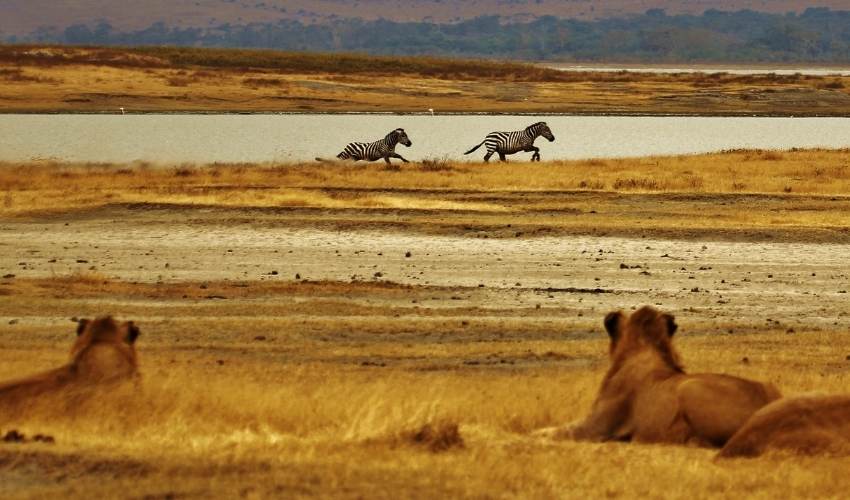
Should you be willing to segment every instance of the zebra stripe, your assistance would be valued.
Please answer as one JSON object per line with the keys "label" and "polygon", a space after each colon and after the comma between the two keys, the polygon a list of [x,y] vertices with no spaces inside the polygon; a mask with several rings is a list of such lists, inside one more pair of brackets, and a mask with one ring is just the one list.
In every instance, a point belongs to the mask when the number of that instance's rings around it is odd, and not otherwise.
{"label": "zebra stripe", "polygon": [[506,161],[506,155],[513,154],[523,151],[528,152],[534,152],[530,161],[540,161],[539,148],[534,146],[534,142],[538,136],[543,136],[551,142],[555,140],[554,136],[548,126],[545,122],[539,122],[529,126],[523,130],[508,132],[492,132],[487,135],[483,141],[473,148],[463,154],[469,154],[473,152],[483,145],[486,146],[487,152],[483,158],[486,163],[494,153],[498,153],[501,161]]}
{"label": "zebra stripe", "polygon": [[354,160],[375,161],[382,158],[388,163],[390,163],[390,158],[397,158],[405,162],[409,162],[399,154],[395,152],[395,147],[399,143],[409,147],[412,143],[403,129],[399,128],[392,131],[383,139],[369,143],[354,142],[347,145],[342,152],[337,155],[337,158],[344,160]]}

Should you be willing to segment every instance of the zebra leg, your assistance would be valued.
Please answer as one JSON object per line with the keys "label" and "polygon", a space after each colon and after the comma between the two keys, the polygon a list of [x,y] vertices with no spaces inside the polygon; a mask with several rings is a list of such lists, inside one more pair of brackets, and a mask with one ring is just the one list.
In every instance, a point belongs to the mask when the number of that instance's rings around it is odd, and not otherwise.
{"label": "zebra leg", "polygon": [[401,160],[405,163],[409,163],[409,161],[397,153],[393,153],[392,156],[392,157],[397,158]]}
{"label": "zebra leg", "polygon": [[488,151],[483,158],[484,162],[489,162],[489,160],[493,153],[493,151]]}
{"label": "zebra leg", "polygon": [[500,161],[505,162],[507,162],[507,159],[505,153],[499,152]]}
{"label": "zebra leg", "polygon": [[532,163],[533,162],[535,161],[539,162],[540,160],[540,152],[539,148],[535,147],[533,149],[534,152],[531,158]]}
{"label": "zebra leg", "polygon": [[385,161],[387,164],[391,164],[390,157],[389,155],[383,157]]}

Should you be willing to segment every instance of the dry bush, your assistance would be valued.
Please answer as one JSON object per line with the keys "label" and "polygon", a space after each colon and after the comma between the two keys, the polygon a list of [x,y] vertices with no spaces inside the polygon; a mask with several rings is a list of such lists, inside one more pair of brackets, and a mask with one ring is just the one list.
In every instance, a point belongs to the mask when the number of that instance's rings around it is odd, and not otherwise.
{"label": "dry bush", "polygon": [[821,83],[816,86],[820,89],[831,90],[838,90],[846,88],[843,81],[839,80],[833,80],[833,81]]}
{"label": "dry bush", "polygon": [[442,452],[454,448],[464,448],[464,442],[459,430],[458,423],[442,421],[435,423],[428,423],[422,426],[418,431],[406,433],[409,440],[415,444],[424,447],[433,452]]}
{"label": "dry bush", "polygon": [[172,87],[188,87],[191,83],[195,83],[195,79],[191,77],[179,76],[172,76],[166,78],[167,84]]}
{"label": "dry bush", "polygon": [[254,78],[245,78],[243,81],[244,84],[251,87],[279,87],[284,85],[285,81],[281,79],[277,78],[262,78],[256,77]]}
{"label": "dry bush", "polygon": [[427,158],[420,161],[420,170],[428,172],[439,172],[450,171],[455,170],[451,163],[447,158],[443,157],[444,158]]}
{"label": "dry bush", "polygon": [[660,189],[658,181],[654,179],[642,178],[617,178],[613,184],[613,190],[658,190]]}
{"label": "dry bush", "polygon": [[604,182],[600,180],[596,180],[588,181],[583,180],[579,182],[578,187],[582,189],[597,190],[604,190],[606,186]]}
{"label": "dry bush", "polygon": [[199,173],[198,169],[194,167],[186,165],[182,165],[177,167],[173,170],[173,175],[176,177],[186,177],[198,175]]}
{"label": "dry bush", "polygon": [[7,68],[0,68],[0,79],[11,82],[26,83],[52,83],[50,84],[62,83],[58,79],[46,77],[29,75],[19,68],[5,69]]}
{"label": "dry bush", "polygon": [[782,153],[775,151],[766,151],[762,153],[760,159],[768,161],[780,161],[784,159],[784,155]]}
{"label": "dry bush", "polygon": [[703,177],[695,175],[689,175],[685,177],[685,184],[691,189],[697,191],[701,191],[705,183]]}

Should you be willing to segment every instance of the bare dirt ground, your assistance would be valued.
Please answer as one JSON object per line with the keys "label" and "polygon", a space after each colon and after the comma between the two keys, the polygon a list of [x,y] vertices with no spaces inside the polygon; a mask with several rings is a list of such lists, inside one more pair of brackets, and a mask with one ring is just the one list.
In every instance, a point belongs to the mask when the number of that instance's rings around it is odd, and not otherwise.
{"label": "bare dirt ground", "polygon": [[[0,496],[30,498],[56,495],[153,498],[202,497],[637,497],[836,497],[848,489],[847,458],[771,456],[755,460],[713,461],[714,451],[690,447],[545,442],[529,437],[530,430],[579,418],[587,411],[606,365],[607,341],[600,322],[607,311],[652,304],[678,316],[677,341],[688,370],[729,373],[774,382],[788,395],[806,391],[845,392],[850,382],[850,318],[846,198],[833,190],[844,173],[804,195],[780,194],[625,192],[562,192],[522,196],[476,190],[398,194],[381,175],[419,175],[412,171],[361,174],[347,182],[380,184],[357,194],[310,194],[313,206],[273,206],[250,188],[260,175],[294,182],[283,173],[221,172],[215,181],[242,183],[241,196],[201,193],[203,203],[162,203],[162,196],[190,196],[201,174],[150,172],[119,176],[147,184],[132,203],[122,203],[119,179],[98,187],[103,172],[54,169],[58,180],[46,183],[37,169],[6,185],[8,202],[0,224],[0,381],[55,366],[64,360],[74,332],[71,319],[108,313],[138,322],[143,382],[133,393],[107,394],[96,404],[65,414],[0,415],[0,437],[9,430],[54,436],[56,443],[0,443]],[[93,206],[87,182],[117,202]],[[445,172],[430,172],[415,183],[443,182]],[[71,187],[65,199],[53,192],[63,180]],[[307,179],[332,186],[333,180],[306,173]],[[819,153],[818,167],[839,159]],[[21,211],[22,200],[34,200],[31,211]],[[602,216],[599,232],[593,233],[594,216]],[[453,181],[476,182],[470,172]]]}

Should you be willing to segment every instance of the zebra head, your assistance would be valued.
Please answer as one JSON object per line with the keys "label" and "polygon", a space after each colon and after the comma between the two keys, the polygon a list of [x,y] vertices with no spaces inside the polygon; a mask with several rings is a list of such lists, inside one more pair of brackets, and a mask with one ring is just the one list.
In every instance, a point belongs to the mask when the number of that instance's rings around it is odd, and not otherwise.
{"label": "zebra head", "polygon": [[393,144],[400,143],[408,147],[412,146],[412,143],[403,128],[398,128],[388,134],[387,141]]}
{"label": "zebra head", "polygon": [[551,131],[546,122],[538,122],[530,126],[525,130],[533,136],[533,137],[542,136],[552,142],[556,139],[555,138]]}

